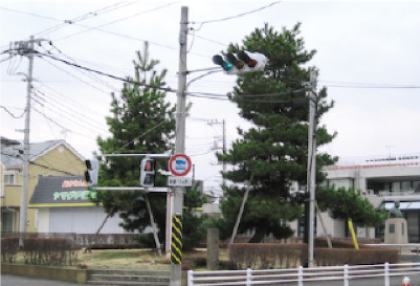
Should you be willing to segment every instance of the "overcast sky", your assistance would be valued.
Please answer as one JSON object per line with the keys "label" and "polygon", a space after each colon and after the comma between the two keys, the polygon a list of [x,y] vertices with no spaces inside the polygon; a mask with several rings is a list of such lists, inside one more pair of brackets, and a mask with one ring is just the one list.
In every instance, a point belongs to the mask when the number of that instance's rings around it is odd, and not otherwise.
{"label": "overcast sky", "polygon": [[[143,49],[143,41],[150,41],[150,55],[161,62],[157,69],[168,69],[166,81],[170,87],[176,89],[179,52],[178,38],[181,6],[189,6],[190,27],[199,30],[189,35],[188,70],[214,67],[211,57],[225,49],[230,42],[239,43],[256,28],[262,28],[266,22],[280,32],[283,27],[291,28],[300,21],[306,50],[316,49],[317,53],[311,63],[320,69],[318,88],[328,86],[328,98],[335,101],[335,106],[322,120],[330,132],[338,131],[338,137],[331,143],[319,149],[334,156],[357,159],[361,155],[420,154],[420,2],[403,1],[393,2],[376,1],[360,2],[283,1],[260,11],[224,21],[212,22],[200,26],[197,22],[222,19],[258,9],[274,2],[256,1],[118,1],[49,1],[1,1],[1,51],[8,49],[9,42],[29,39],[30,35],[52,41],[53,47],[46,42],[36,50],[50,52],[56,56],[96,70],[122,77],[134,74],[132,60],[136,58],[135,51]],[[119,81],[88,73],[50,59],[35,57],[33,71],[35,92],[31,117],[31,142],[65,138],[79,153],[88,158],[97,148],[95,136],[108,136],[105,118],[109,113],[111,91],[119,92],[123,84]],[[206,189],[217,188],[221,181],[219,173],[221,166],[216,164],[213,147],[221,148],[222,124],[209,125],[207,120],[225,120],[228,146],[237,137],[237,126],[248,127],[248,123],[239,118],[237,107],[229,101],[200,98],[187,98],[192,104],[191,115],[187,122],[187,154],[191,155],[196,171],[196,178],[205,180]],[[1,135],[12,139],[23,139],[23,134],[15,131],[24,128],[24,116],[15,120],[4,108],[16,116],[21,116],[26,102],[26,84],[23,76],[15,73],[28,73],[28,62],[26,58],[14,58],[1,63]],[[234,87],[235,77],[219,73],[199,79],[190,85],[189,90],[225,94]],[[168,100],[176,102],[175,94],[167,93]],[[203,73],[190,73],[190,80]],[[73,24],[64,23],[65,20],[75,20]],[[8,55],[1,55],[1,60],[7,59]]]}

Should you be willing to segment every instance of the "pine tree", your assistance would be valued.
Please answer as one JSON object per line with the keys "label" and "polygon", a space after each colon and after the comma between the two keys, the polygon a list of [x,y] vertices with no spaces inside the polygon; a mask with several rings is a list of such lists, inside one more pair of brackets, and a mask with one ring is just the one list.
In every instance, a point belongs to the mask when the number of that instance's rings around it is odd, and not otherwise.
{"label": "pine tree", "polygon": [[388,218],[388,212],[384,210],[375,208],[369,201],[368,199],[361,196],[361,192],[352,188],[336,188],[334,186],[329,188],[318,188],[316,194],[316,199],[322,211],[328,211],[330,215],[333,219],[342,219],[346,221],[351,218],[354,223],[359,226],[380,227],[383,222]]}
{"label": "pine tree", "polygon": [[[106,117],[111,137],[105,139],[98,138],[99,149],[102,154],[109,154],[113,153],[120,154],[160,154],[172,149],[175,127],[175,107],[165,100],[166,94],[158,89],[142,86],[144,85],[162,87],[166,84],[164,80],[167,70],[155,71],[159,61],[150,59],[147,42],[142,53],[137,51],[138,61],[133,61],[135,70],[135,79],[128,77],[128,80],[137,83],[124,83],[120,98],[112,94],[111,110],[113,117]],[[146,205],[145,195],[149,196],[152,211],[159,229],[160,242],[165,238],[166,204],[166,194],[156,193],[148,193],[137,191],[118,192],[108,191],[100,191],[98,195],[106,211],[113,215],[118,213],[123,220],[122,226],[125,230],[142,232],[150,224],[150,220]],[[140,157],[107,157],[102,163],[99,181],[102,186],[112,186],[139,187]],[[162,169],[167,171],[167,160],[156,160],[156,170]],[[166,177],[156,174],[156,185],[164,186],[166,182]]]}
{"label": "pine tree", "polygon": [[[252,177],[250,194],[243,214],[238,233],[254,230],[254,235],[249,242],[260,242],[264,236],[272,234],[278,239],[292,236],[292,231],[286,222],[302,217],[302,202],[295,199],[289,190],[293,181],[305,186],[307,177],[308,133],[308,101],[305,95],[305,84],[309,79],[309,68],[304,68],[315,54],[314,50],[308,52],[304,48],[304,41],[299,36],[300,23],[290,30],[284,29],[280,34],[267,25],[261,29],[257,29],[244,39],[242,46],[231,44],[227,52],[237,52],[243,50],[256,51],[264,54],[269,59],[264,72],[248,73],[239,77],[230,98],[238,105],[242,117],[252,123],[252,128],[246,131],[238,127],[238,132],[242,138],[233,142],[232,148],[224,155],[218,153],[218,159],[234,166],[231,170],[224,173],[223,177],[237,184],[224,189],[225,196],[221,203],[223,218],[219,225],[223,227],[220,233],[226,237],[231,234],[246,188],[237,186]],[[327,93],[325,87],[317,93],[318,111],[318,120],[334,105],[326,101]],[[317,126],[317,146],[331,142],[336,134],[329,134],[324,126]],[[320,170],[324,165],[333,163],[333,159],[327,154],[317,154],[317,182],[323,178]],[[271,94],[264,97],[264,93]],[[298,103],[304,101],[303,105]]]}

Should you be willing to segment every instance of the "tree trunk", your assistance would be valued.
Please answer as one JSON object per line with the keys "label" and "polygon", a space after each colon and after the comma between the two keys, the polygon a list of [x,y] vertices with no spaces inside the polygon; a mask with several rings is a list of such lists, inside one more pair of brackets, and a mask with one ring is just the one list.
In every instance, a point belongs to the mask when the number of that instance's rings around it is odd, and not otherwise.
{"label": "tree trunk", "polygon": [[115,207],[115,205],[114,205],[107,215],[98,229],[95,234],[91,241],[88,244],[84,251],[84,253],[88,253],[87,252],[91,253],[91,247],[92,245],[95,241],[99,233],[104,226],[109,217],[113,214]]}
{"label": "tree trunk", "polygon": [[249,241],[249,243],[260,243],[265,236],[267,232],[267,227],[263,226],[259,227],[257,227],[253,236]]}

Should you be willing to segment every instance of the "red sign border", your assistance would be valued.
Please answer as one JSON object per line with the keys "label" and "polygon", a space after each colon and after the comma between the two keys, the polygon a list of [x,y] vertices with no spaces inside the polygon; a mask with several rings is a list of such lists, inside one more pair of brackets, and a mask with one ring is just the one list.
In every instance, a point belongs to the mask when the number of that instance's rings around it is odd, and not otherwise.
{"label": "red sign border", "polygon": [[[191,170],[192,166],[192,163],[190,157],[184,154],[177,154],[172,156],[168,164],[169,166],[169,170],[171,171],[172,175],[177,176],[184,176],[188,174]],[[188,163],[188,167],[185,171],[181,173],[177,172],[176,171],[172,169],[172,163],[176,158],[180,158],[179,157],[185,158]]]}

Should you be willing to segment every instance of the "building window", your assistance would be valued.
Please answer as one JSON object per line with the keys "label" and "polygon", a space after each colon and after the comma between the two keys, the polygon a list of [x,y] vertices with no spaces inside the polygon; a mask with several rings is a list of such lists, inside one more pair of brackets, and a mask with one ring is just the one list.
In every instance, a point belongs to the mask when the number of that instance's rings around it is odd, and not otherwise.
{"label": "building window", "polygon": [[412,190],[412,182],[410,181],[402,181],[401,184],[401,191],[405,192],[408,191]]}
{"label": "building window", "polygon": [[4,184],[7,185],[12,185],[16,184],[16,178],[15,174],[11,173],[7,174],[4,174]]}
{"label": "building window", "polygon": [[414,181],[413,184],[413,188],[416,193],[420,193],[420,181]]}
{"label": "building window", "polygon": [[42,174],[38,174],[37,177],[37,185],[39,183],[39,179],[45,175]]}

